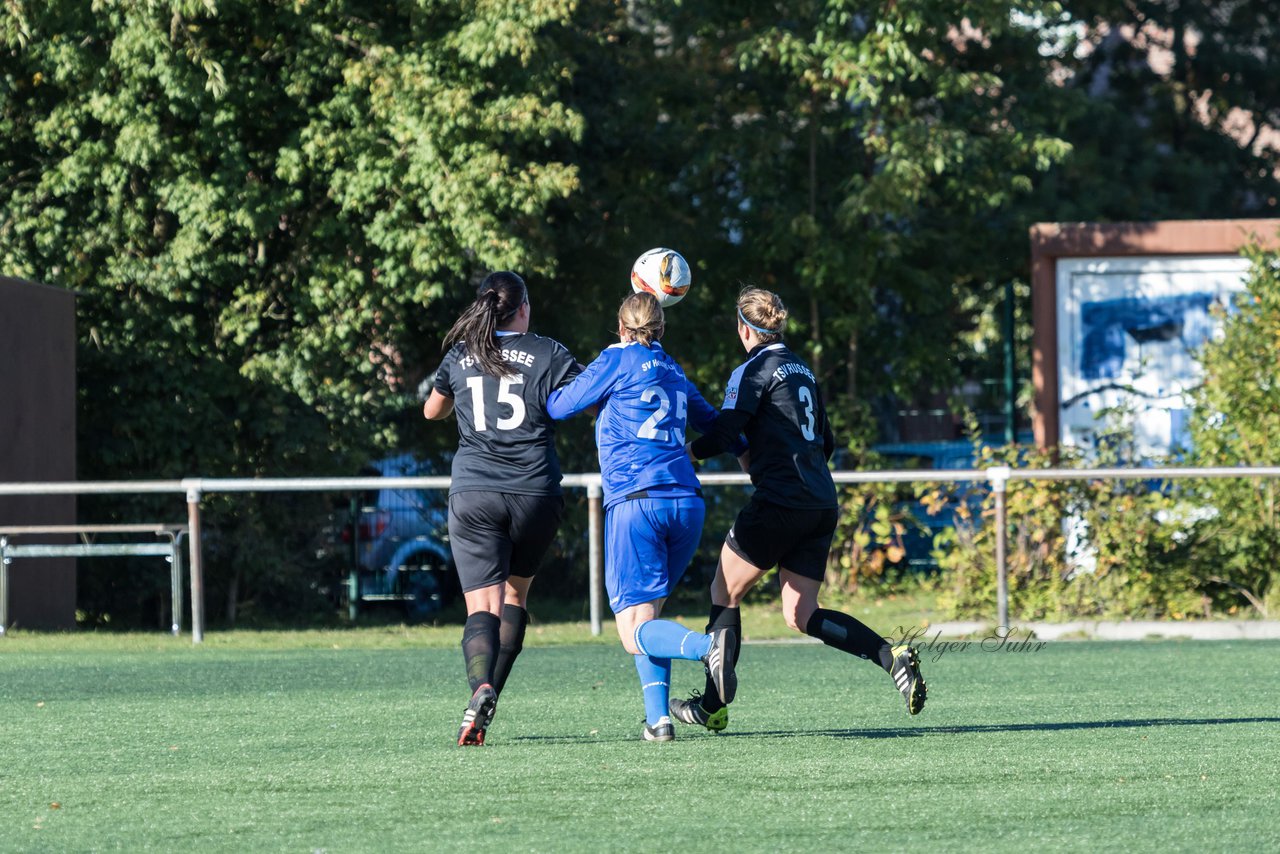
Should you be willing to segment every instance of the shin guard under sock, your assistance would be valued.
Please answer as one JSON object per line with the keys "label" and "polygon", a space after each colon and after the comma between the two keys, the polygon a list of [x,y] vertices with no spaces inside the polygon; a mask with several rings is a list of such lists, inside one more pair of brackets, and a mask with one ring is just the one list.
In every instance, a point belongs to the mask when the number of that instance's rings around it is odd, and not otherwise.
{"label": "shin guard under sock", "polygon": [[813,614],[805,627],[805,633],[818,639],[827,645],[852,655],[878,663],[887,671],[891,668],[892,660],[891,646],[880,636],[855,618],[842,612],[819,608]]}
{"label": "shin guard under sock", "polygon": [[493,688],[500,695],[510,673],[515,660],[522,650],[528,619],[528,612],[519,606],[505,603],[502,610],[498,650],[493,670]]}
{"label": "shin guard under sock", "polygon": [[642,653],[658,658],[671,658],[697,661],[707,653],[711,642],[708,635],[689,630],[675,621],[659,619],[642,622],[637,628],[635,634],[635,643]]}
{"label": "shin guard under sock", "polygon": [[481,685],[487,683],[492,684],[494,676],[493,672],[498,643],[500,621],[499,617],[486,611],[481,611],[469,615],[466,621],[461,642],[468,680],[472,693]]}
{"label": "shin guard under sock", "polygon": [[669,694],[671,667],[671,660],[666,658],[656,658],[646,655],[635,655],[634,659],[642,690],[647,724],[652,727],[663,717],[668,716]]}

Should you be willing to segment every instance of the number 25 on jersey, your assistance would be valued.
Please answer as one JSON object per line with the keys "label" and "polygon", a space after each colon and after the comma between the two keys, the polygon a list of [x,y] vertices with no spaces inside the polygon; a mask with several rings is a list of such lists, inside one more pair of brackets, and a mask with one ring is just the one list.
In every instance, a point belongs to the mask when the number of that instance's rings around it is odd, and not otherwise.
{"label": "number 25 on jersey", "polygon": [[685,443],[684,425],[687,418],[687,393],[676,390],[675,423],[670,430],[658,427],[671,412],[671,403],[669,395],[661,386],[654,385],[647,388],[641,394],[641,401],[646,403],[658,402],[657,408],[643,423],[637,432],[637,436],[642,439],[666,443],[672,440],[681,445]]}

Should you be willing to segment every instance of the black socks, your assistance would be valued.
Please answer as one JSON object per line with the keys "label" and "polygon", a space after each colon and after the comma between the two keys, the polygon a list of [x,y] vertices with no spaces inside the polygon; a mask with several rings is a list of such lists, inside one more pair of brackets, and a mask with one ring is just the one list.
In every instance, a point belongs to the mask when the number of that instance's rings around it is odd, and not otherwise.
{"label": "black socks", "polygon": [[888,672],[892,665],[891,645],[860,621],[845,613],[819,608],[813,614],[805,627],[805,633],[839,650],[877,663]]}
{"label": "black socks", "polygon": [[499,631],[499,644],[493,672],[493,687],[500,695],[514,663],[521,651],[528,621],[528,614],[525,609],[513,604],[504,604]]}
{"label": "black socks", "polygon": [[[706,630],[708,634],[718,629],[732,629],[734,642],[730,651],[732,664],[736,667],[741,645],[741,632],[740,609],[735,607],[712,605]],[[708,676],[705,683],[701,703],[703,710],[709,712],[714,712],[724,707],[724,703],[720,697],[711,678]]]}
{"label": "black socks", "polygon": [[[819,608],[813,614],[805,627],[805,633],[843,652],[878,663],[887,672],[891,671],[893,658],[891,645],[882,637],[855,618],[842,612]],[[712,605],[706,633],[719,629],[732,629],[735,641],[731,652],[733,665],[737,664],[741,641],[740,608]],[[702,695],[701,706],[707,712],[716,712],[725,705],[708,676]]]}
{"label": "black socks", "polygon": [[499,629],[501,622],[497,616],[481,610],[468,616],[464,628],[461,643],[466,666],[467,676],[472,693],[481,685],[486,683],[493,684],[495,661],[499,644]]}

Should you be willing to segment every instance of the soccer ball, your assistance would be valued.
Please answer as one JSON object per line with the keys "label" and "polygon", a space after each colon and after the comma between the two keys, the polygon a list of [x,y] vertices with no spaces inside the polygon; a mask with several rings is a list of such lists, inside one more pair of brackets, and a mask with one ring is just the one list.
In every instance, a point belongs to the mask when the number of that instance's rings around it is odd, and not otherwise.
{"label": "soccer ball", "polygon": [[635,292],[647,292],[656,297],[660,305],[666,308],[678,303],[687,293],[691,284],[691,273],[688,263],[678,251],[665,248],[655,248],[644,253],[634,262],[631,274],[631,284]]}

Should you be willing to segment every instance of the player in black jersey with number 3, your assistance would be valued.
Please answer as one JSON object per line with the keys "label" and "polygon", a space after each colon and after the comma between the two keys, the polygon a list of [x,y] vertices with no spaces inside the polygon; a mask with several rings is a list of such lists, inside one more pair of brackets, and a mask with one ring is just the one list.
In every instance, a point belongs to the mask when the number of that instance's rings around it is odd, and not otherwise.
{"label": "player in black jersey with number 3", "polygon": [[[739,603],[768,569],[779,566],[784,616],[789,626],[842,651],[877,663],[892,676],[912,715],[923,709],[927,690],[919,671],[917,651],[905,644],[893,646],[851,615],[819,607],[818,596],[838,518],[838,502],[828,463],[834,449],[834,438],[812,370],[781,341],[787,312],[778,296],[768,291],[750,287],[739,295],[737,332],[749,358],[733,372],[726,389],[724,404],[712,431],[689,444],[690,454],[699,460],[728,450],[739,433],[745,434],[750,449],[739,459],[750,475],[756,491],[727,534],[711,590],[712,602],[708,631],[727,629],[735,642],[729,663],[735,666],[741,633]],[[720,697],[709,679],[703,692],[685,700],[672,700],[670,710],[675,719],[719,731],[728,724],[727,705],[734,697]]]}
{"label": "player in black jersey with number 3", "polygon": [[545,409],[551,392],[569,382],[581,369],[565,347],[556,341],[528,333],[531,309],[524,281],[513,272],[494,272],[484,280],[472,305],[462,314],[444,340],[451,347],[438,370],[423,414],[436,421],[456,412],[460,445],[453,459],[448,521],[451,545],[467,608],[462,644],[471,695],[458,736],[458,745],[482,745],[505,681],[522,646],[527,620],[525,605],[531,581],[560,524],[564,507],[559,463],[554,444],[554,423]]}

